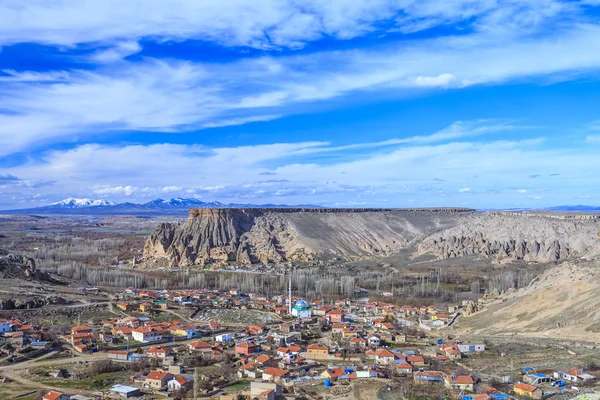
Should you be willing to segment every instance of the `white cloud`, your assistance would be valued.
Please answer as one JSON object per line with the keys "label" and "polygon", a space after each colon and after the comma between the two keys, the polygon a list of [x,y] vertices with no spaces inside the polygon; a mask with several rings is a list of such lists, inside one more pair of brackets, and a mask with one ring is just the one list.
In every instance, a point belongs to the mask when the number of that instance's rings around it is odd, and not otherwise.
{"label": "white cloud", "polygon": [[517,192],[520,193],[527,193],[527,190],[525,189],[518,189]]}
{"label": "white cloud", "polygon": [[178,192],[182,190],[183,188],[180,186],[166,186],[161,189],[161,191],[164,193],[174,192]]}
{"label": "white cloud", "polygon": [[593,144],[600,143],[600,135],[588,135],[587,137],[586,135],[585,141],[589,143],[595,143]]}
{"label": "white cloud", "polygon": [[129,196],[136,192],[139,188],[128,185],[126,186],[117,186],[113,187],[106,185],[102,186],[93,188],[93,193],[103,195],[112,195],[123,196],[121,195]]}
{"label": "white cloud", "polygon": [[137,41],[125,41],[123,42],[119,42],[115,45],[107,49],[99,50],[94,53],[88,57],[88,61],[92,62],[101,63],[110,63],[121,60],[126,57],[140,52],[142,48]]}
{"label": "white cloud", "polygon": [[470,25],[477,30],[496,30],[503,26],[505,30],[512,31],[535,27],[548,19],[565,14],[576,6],[557,0],[528,0],[517,2],[506,0],[431,0],[420,2],[403,0],[341,1],[309,0],[255,0],[250,2],[242,0],[219,1],[215,0],[174,0],[167,2],[160,0],[129,0],[125,2],[117,0],[60,0],[51,2],[43,0],[5,0],[0,5],[3,22],[0,26],[0,45],[22,42],[34,42],[70,46],[83,43],[119,41],[123,39],[138,40],[145,38],[157,38],[161,40],[182,40],[191,38],[211,41],[230,46],[248,46],[260,48],[280,47],[301,47],[307,42],[327,37],[348,39],[377,31],[395,30],[412,32],[461,21],[474,20]]}
{"label": "white cloud", "polygon": [[419,87],[449,87],[457,78],[452,74],[444,73],[437,76],[418,76],[415,80],[415,85]]}
{"label": "white cloud", "polygon": [[578,24],[564,26],[544,38],[499,38],[484,31],[472,35],[393,43],[364,50],[313,52],[292,56],[247,58],[225,63],[200,63],[146,59],[135,62],[123,61],[89,71],[14,72],[0,81],[0,108],[6,112],[0,115],[0,156],[56,142],[85,139],[87,135],[124,130],[142,130],[176,132],[270,120],[281,116],[320,108],[313,102],[329,100],[361,91],[393,91],[401,94],[423,86],[441,86],[455,81],[465,85],[500,83],[514,79],[533,78],[565,72],[600,68],[600,52],[588,51],[600,41],[600,26]]}
{"label": "white cloud", "polygon": [[[266,145],[223,148],[206,148],[201,146],[172,144],[112,146],[102,145],[82,145],[70,150],[57,150],[46,153],[42,160],[6,169],[6,173],[24,180],[35,179],[43,169],[45,178],[57,182],[44,189],[46,199],[70,195],[82,197],[98,194],[116,201],[121,197],[142,200],[161,194],[164,188],[180,190],[188,196],[197,195],[208,201],[238,202],[242,199],[252,199],[256,202],[300,203],[315,202],[331,204],[358,201],[377,205],[378,199],[392,198],[389,205],[401,206],[411,199],[420,205],[457,205],[466,193],[482,205],[497,204],[502,199],[527,202],[541,196],[522,196],[521,189],[514,189],[514,183],[540,172],[552,171],[570,179],[556,182],[545,179],[531,180],[527,193],[547,193],[546,202],[553,201],[548,205],[565,204],[575,196],[588,194],[600,185],[600,177],[593,173],[600,169],[600,161],[593,146],[573,145],[548,149],[542,140],[529,139],[521,141],[489,140],[485,142],[448,141],[395,144],[358,153],[346,151],[348,147],[325,143],[279,143]],[[262,175],[266,161],[277,179],[269,179]],[[98,183],[89,193],[80,190],[91,181]],[[36,189],[22,188],[28,200]],[[313,151],[323,149],[328,154],[319,158]],[[464,122],[463,126],[475,126],[484,130],[484,125]],[[478,188],[465,187],[464,182],[475,182]],[[164,163],[156,163],[156,159],[169,160]]]}

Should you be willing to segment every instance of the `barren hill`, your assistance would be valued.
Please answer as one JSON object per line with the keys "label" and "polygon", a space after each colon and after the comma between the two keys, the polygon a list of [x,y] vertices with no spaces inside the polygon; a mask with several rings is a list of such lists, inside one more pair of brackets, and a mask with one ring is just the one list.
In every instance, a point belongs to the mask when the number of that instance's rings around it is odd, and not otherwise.
{"label": "barren hill", "polygon": [[472,333],[491,335],[521,335],[535,337],[544,337],[593,340],[600,342],[600,298],[597,294],[600,289],[600,259],[563,263],[546,271],[526,288],[504,294],[496,302],[486,307],[483,311],[461,319],[459,323],[460,328]]}
{"label": "barren hill", "polygon": [[492,258],[499,262],[517,259],[527,262],[543,262],[563,260],[584,255],[593,250],[599,245],[598,231],[600,227],[599,221],[595,219],[569,218],[552,215],[501,213],[486,213],[449,229],[426,238],[419,246],[421,253],[432,253],[441,258],[454,258],[475,255],[479,255]]}
{"label": "barren hill", "polygon": [[475,256],[498,262],[516,260],[527,262],[541,262],[565,260],[582,256],[596,249],[600,243],[597,234],[600,224],[597,219],[559,218],[555,215],[542,215],[491,213],[479,213],[469,209],[219,209],[191,209],[187,220],[180,224],[161,224],[145,243],[144,258],[148,265],[157,264],[179,266],[234,263],[242,264],[337,258],[341,259],[378,257],[393,254],[401,250],[407,250],[407,258],[427,254],[443,259],[468,256]]}
{"label": "barren hill", "polygon": [[171,265],[203,265],[209,263],[225,263],[278,262],[290,260],[311,260],[318,256],[341,257],[386,255],[405,247],[414,240],[455,225],[460,221],[474,217],[475,211],[467,209],[406,210],[388,209],[191,209],[189,219],[181,224],[161,224],[148,240],[144,249],[144,256],[147,262],[167,261]]}

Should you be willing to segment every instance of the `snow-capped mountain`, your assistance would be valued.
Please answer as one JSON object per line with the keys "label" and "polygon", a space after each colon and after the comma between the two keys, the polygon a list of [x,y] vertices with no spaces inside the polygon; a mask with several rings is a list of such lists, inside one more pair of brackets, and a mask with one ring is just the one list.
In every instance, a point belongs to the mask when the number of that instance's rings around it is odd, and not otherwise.
{"label": "snow-capped mountain", "polygon": [[48,205],[45,207],[54,208],[75,208],[98,207],[106,207],[115,206],[118,204],[112,201],[102,200],[93,200],[85,198],[69,198]]}
{"label": "snow-capped mountain", "polygon": [[260,205],[252,204],[236,204],[238,203],[225,204],[217,201],[209,202],[204,202],[196,199],[188,198],[174,198],[166,200],[158,199],[143,204],[131,203],[117,203],[105,200],[93,200],[85,198],[69,198],[45,206],[28,209],[18,210],[11,210],[10,213],[31,213],[76,214],[117,215],[150,215],[154,214],[175,215],[185,215],[190,208],[251,208],[255,207],[262,208],[286,208],[293,207],[318,208],[318,206],[302,205],[295,206],[285,205],[264,204]]}
{"label": "snow-capped mountain", "polygon": [[208,207],[224,207],[225,205],[219,202],[205,202],[195,199],[173,198],[168,200],[158,199],[149,202],[142,205],[145,208],[157,208],[161,209],[178,208]]}

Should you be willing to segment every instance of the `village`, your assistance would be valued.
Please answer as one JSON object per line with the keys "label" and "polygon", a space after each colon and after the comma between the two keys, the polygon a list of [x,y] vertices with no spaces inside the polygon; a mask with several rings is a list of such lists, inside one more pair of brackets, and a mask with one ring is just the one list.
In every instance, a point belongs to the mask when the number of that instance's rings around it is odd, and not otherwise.
{"label": "village", "polygon": [[[42,400],[71,400],[117,398],[213,398],[223,400],[252,399],[311,399],[344,397],[354,384],[369,385],[396,395],[388,398],[460,398],[466,400],[521,398],[539,399],[570,393],[575,396],[595,382],[596,377],[580,367],[561,370],[538,370],[523,368],[516,380],[510,376],[491,378],[467,368],[463,361],[470,358],[487,357],[489,342],[464,342],[451,334],[452,325],[473,306],[467,302],[442,310],[432,306],[395,305],[384,302],[349,300],[337,300],[330,304],[281,295],[270,298],[259,293],[245,293],[237,288],[217,290],[145,290],[130,288],[113,295],[112,318],[80,319],[57,337],[52,327],[43,327],[34,320],[0,319],[0,327],[3,356],[0,372],[4,382],[26,382],[55,389],[44,393]],[[230,320],[224,320],[218,315],[228,315]],[[20,364],[28,366],[26,370],[18,369]]]}

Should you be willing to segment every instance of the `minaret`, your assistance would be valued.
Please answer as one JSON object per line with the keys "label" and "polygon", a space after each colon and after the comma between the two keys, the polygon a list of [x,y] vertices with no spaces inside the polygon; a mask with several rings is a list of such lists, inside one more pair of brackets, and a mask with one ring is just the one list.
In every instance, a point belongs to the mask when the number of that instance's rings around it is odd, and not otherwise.
{"label": "minaret", "polygon": [[291,317],[292,313],[292,283],[291,276],[290,274],[289,282],[289,286],[288,303],[288,312]]}

